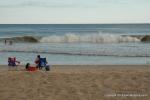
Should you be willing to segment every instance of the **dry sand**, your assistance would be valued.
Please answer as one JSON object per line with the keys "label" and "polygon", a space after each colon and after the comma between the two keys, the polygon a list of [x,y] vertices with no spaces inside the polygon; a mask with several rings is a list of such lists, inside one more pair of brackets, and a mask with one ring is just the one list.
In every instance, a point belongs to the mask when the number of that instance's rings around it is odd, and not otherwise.
{"label": "dry sand", "polygon": [[[6,69],[0,70],[0,100],[150,100],[150,66],[142,65],[118,65],[120,66],[114,65],[83,65],[85,66],[77,65],[56,65],[52,67],[50,72],[40,71],[33,72],[29,72],[25,71],[20,67],[18,71],[9,71]],[[114,96],[109,96],[112,95]],[[125,96],[120,96],[123,95]]]}

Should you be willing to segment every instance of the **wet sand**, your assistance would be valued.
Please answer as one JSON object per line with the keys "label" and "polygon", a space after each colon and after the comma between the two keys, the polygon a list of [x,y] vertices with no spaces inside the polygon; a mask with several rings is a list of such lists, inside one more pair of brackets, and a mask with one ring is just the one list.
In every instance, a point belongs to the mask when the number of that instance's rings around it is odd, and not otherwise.
{"label": "wet sand", "polygon": [[18,66],[18,70],[8,70],[8,67],[6,66],[1,65],[0,68],[1,68],[0,73],[0,100],[150,100],[150,65],[54,65],[51,67],[51,71],[43,71],[29,72],[25,71],[23,66]]}

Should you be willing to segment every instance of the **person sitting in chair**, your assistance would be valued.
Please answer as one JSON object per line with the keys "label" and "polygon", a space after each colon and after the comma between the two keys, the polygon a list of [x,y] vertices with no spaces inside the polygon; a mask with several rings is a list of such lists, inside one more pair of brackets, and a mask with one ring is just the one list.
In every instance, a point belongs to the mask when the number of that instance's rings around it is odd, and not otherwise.
{"label": "person sitting in chair", "polygon": [[37,55],[37,57],[35,61],[37,68],[39,68],[39,70],[42,70],[43,67],[45,67],[45,70],[48,71],[50,70],[50,66],[46,64],[48,63],[46,59],[47,58],[41,58],[40,55]]}
{"label": "person sitting in chair", "polygon": [[17,66],[16,62],[17,63],[20,64],[20,62],[16,60],[16,57],[9,57],[8,60],[8,66]]}

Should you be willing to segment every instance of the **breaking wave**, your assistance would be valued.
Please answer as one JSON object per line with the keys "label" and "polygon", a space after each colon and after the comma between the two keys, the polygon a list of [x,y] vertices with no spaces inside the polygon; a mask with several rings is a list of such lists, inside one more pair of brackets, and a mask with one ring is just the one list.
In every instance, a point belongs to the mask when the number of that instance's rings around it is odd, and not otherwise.
{"label": "breaking wave", "polygon": [[1,42],[5,40],[10,41],[11,39],[11,41],[19,43],[20,42],[24,42],[35,43],[39,42],[38,39],[38,37],[30,36],[23,36],[19,37],[12,37],[4,38],[0,38],[0,40]]}
{"label": "breaking wave", "polygon": [[150,42],[150,37],[149,35],[143,36],[139,36],[123,35],[107,34],[86,34],[82,35],[72,34],[66,34],[61,36],[57,35],[54,35],[42,37],[30,36],[13,37],[9,38],[1,38],[0,41],[9,40],[11,40],[15,42],[20,42],[37,43],[39,42],[44,43],[116,43],[133,42]]}
{"label": "breaking wave", "polygon": [[114,43],[129,42],[136,42],[140,41],[138,38],[129,36],[113,35],[114,34],[93,34],[89,35],[91,34],[85,35],[79,35],[71,34],[67,34],[63,36],[55,36],[43,37],[40,41],[40,42],[53,43]]}

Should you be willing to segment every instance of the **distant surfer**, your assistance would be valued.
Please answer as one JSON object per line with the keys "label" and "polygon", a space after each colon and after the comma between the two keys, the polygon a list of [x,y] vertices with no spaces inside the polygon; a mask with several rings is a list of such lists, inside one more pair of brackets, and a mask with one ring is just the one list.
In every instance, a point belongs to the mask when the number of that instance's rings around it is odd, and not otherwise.
{"label": "distant surfer", "polygon": [[5,46],[7,44],[7,40],[5,40]]}

